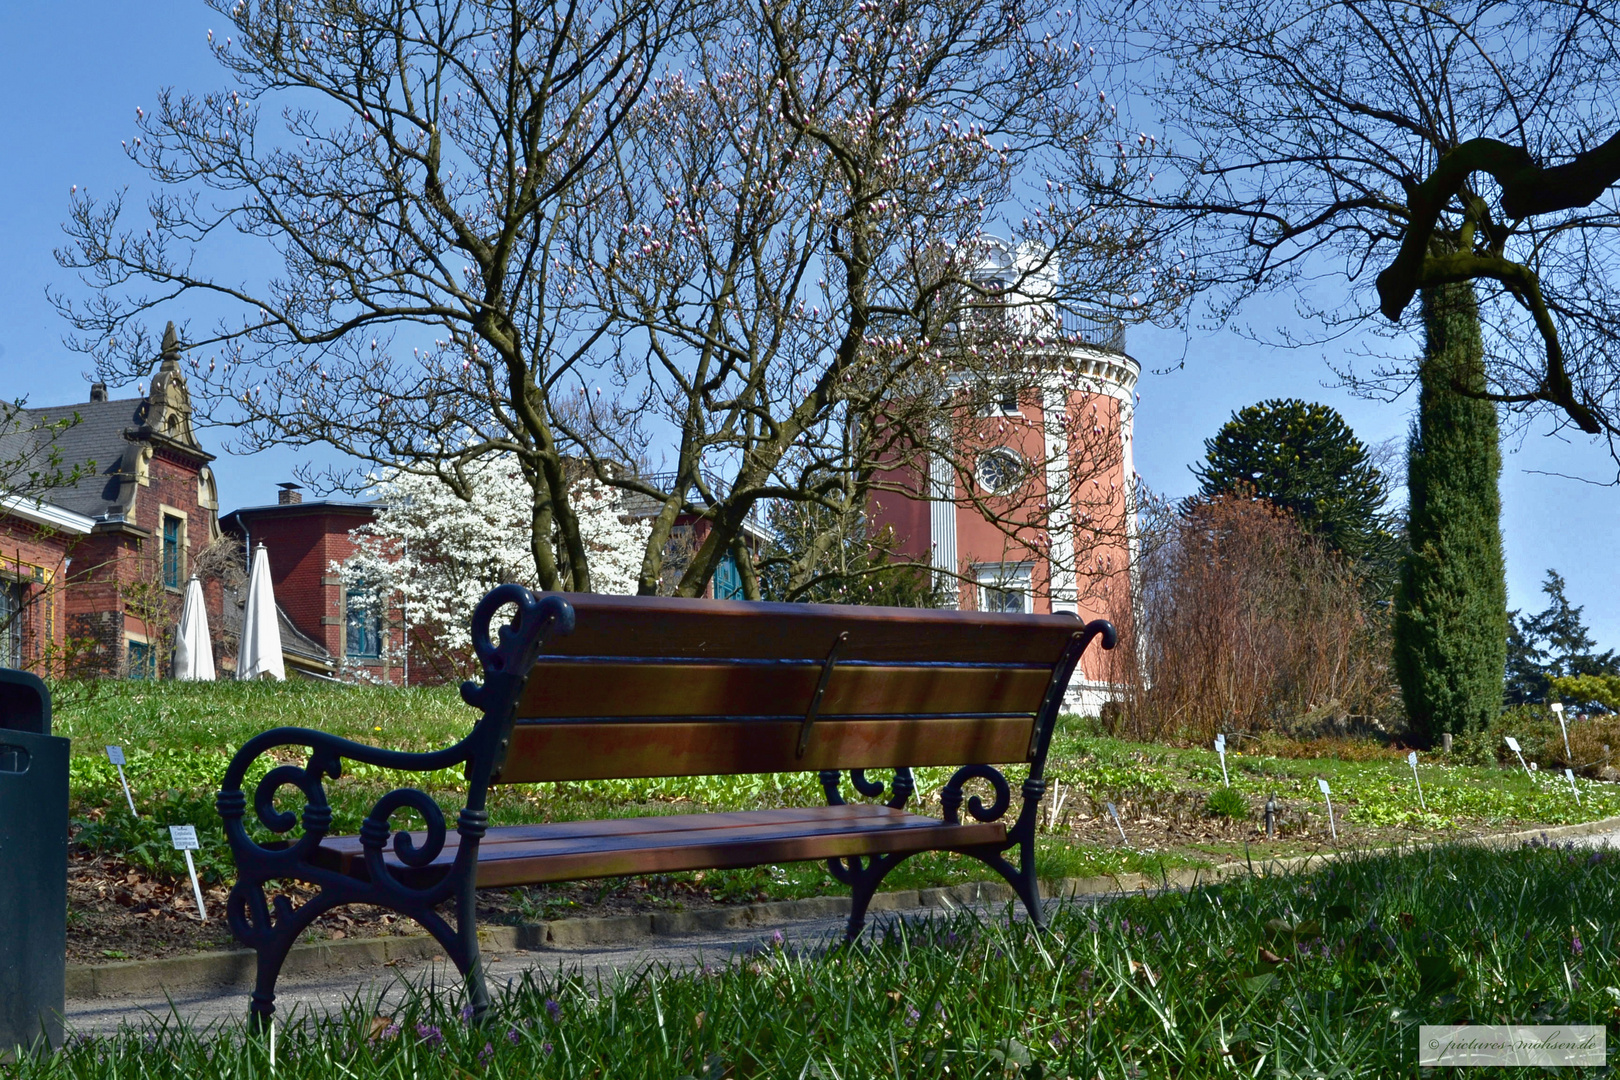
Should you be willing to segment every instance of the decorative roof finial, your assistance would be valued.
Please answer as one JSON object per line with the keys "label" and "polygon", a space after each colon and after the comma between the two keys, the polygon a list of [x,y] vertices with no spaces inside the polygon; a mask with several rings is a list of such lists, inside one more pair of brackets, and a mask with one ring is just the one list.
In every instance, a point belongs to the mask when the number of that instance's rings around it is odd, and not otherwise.
{"label": "decorative roof finial", "polygon": [[162,366],[166,369],[178,367],[179,353],[179,343],[173,322],[169,320],[163,337],[161,351]]}

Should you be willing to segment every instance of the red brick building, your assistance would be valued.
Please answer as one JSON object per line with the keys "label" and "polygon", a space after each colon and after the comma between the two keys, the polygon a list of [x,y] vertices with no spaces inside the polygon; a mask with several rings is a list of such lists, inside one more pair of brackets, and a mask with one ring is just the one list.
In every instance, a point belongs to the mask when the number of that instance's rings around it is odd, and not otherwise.
{"label": "red brick building", "polygon": [[[284,655],[288,666],[306,674],[354,677],[396,683],[405,681],[408,661],[404,660],[404,628],[397,616],[384,619],[361,597],[351,597],[332,567],[345,561],[356,547],[349,533],[370,521],[379,505],[376,501],[304,500],[297,484],[286,483],[277,504],[237,509],[221,518],[221,530],[242,540],[244,551],[265,545],[277,602],[285,618],[283,629]],[[289,640],[288,625],[307,641]]]}
{"label": "red brick building", "polygon": [[[0,501],[0,616],[10,618],[0,639],[0,664],[79,674],[156,676],[170,651],[168,641],[194,558],[218,537],[218,496],[208,454],[195,437],[189,393],[179,365],[179,349],[171,323],[148,392],[141,397],[110,399],[103,384],[92,385],[88,401],[24,410],[4,457],[14,461],[21,452],[40,460],[54,450],[63,467],[83,470],[74,484],[49,488],[33,498],[13,496]],[[222,595],[218,584],[207,591],[211,626],[220,627]]]}

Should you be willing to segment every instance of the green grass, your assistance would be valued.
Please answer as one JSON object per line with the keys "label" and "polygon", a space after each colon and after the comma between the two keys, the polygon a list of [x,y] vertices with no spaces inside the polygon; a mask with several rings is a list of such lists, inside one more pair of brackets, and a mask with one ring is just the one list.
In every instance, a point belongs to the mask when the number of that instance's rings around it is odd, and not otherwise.
{"label": "green grass", "polygon": [[[453,687],[409,690],[302,683],[101,683],[56,686],[56,731],[75,740],[69,780],[80,845],[118,855],[139,868],[179,877],[185,864],[169,844],[166,825],[192,823],[200,830],[199,871],[211,883],[231,879],[231,859],[211,803],[233,749],[266,728],[284,725],[314,728],[363,742],[415,751],[436,750],[462,737],[476,716]],[[1544,773],[1533,780],[1512,769],[1427,763],[1420,766],[1428,810],[1419,809],[1409,770],[1400,760],[1283,759],[1233,753],[1228,759],[1233,792],[1257,805],[1269,794],[1318,808],[1317,776],[1329,779],[1341,821],[1431,834],[1458,827],[1493,827],[1512,822],[1562,824],[1620,814],[1620,786],[1580,781],[1583,805],[1576,806],[1564,781]],[[824,795],[813,773],[581,782],[499,787],[491,795],[492,819],[504,823],[822,804]],[[1088,734],[1081,722],[1068,722],[1054,740],[1047,773],[1074,807],[1096,815],[1107,800],[1148,814],[1182,807],[1202,816],[1208,795],[1222,785],[1214,751],[1135,744]],[[345,777],[326,783],[336,834],[353,834],[377,798],[400,782],[425,788],[454,816],[465,787],[455,768],[423,776],[346,763]],[[1210,861],[1194,849],[1170,854],[1042,841],[1039,870],[1044,878],[1161,871]],[[727,898],[788,898],[838,891],[818,865],[710,873],[703,881],[710,891]],[[986,877],[987,871],[972,862],[941,855],[911,860],[887,882],[891,888],[927,887]],[[132,820],[103,747],[110,742],[125,746],[129,779],[144,817]],[[937,811],[936,795],[952,770],[918,769],[918,806]],[[274,763],[261,758],[248,773],[250,788]],[[282,808],[298,810],[302,800],[285,788]],[[1016,768],[1007,771],[1015,789],[1022,777]]]}
{"label": "green grass", "polygon": [[[896,925],[849,951],[796,953],[779,947],[715,969],[639,969],[599,982],[570,975],[536,976],[500,996],[490,1025],[476,1029],[462,1022],[455,993],[416,993],[388,1013],[357,997],[340,1018],[283,1027],[274,1077],[793,1078],[940,1077],[1031,1078],[1378,1077],[1414,1075],[1418,1024],[1602,1024],[1617,1032],[1620,860],[1613,854],[1540,847],[1504,852],[1449,846],[1394,856],[1350,856],[1311,876],[1256,877],[1181,894],[1133,898],[1101,908],[1062,906],[1045,932],[970,912],[924,925]],[[266,1046],[234,1028],[195,1033],[174,1023],[78,1042],[51,1058],[12,1067],[18,1078],[204,1076],[225,1080],[271,1076]],[[1520,1075],[1482,1068],[1474,1076]],[[1565,1076],[1608,1074],[1571,1069]]]}

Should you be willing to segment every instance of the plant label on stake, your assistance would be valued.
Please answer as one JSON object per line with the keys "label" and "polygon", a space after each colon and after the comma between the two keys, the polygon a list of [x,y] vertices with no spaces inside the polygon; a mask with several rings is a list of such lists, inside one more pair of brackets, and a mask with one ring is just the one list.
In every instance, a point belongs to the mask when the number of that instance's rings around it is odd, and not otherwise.
{"label": "plant label on stake", "polygon": [[1564,707],[1562,703],[1555,703],[1550,706],[1557,717],[1560,726],[1566,753],[1566,761],[1571,762],[1573,760],[1568,741],[1567,730],[1564,714]]}
{"label": "plant label on stake", "polygon": [[115,766],[132,815],[139,817],[123,769],[126,759],[121,746],[109,745],[104,748],[109,762]]}
{"label": "plant label on stake", "polygon": [[1530,768],[1523,757],[1520,746],[1514,737],[1510,736],[1505,736],[1505,743],[1517,756],[1527,776],[1532,778]]}
{"label": "plant label on stake", "polygon": [[1412,751],[1408,753],[1407,761],[1413,772],[1415,785],[1416,785],[1420,800],[1420,807],[1426,811],[1426,803],[1422,794],[1421,785],[1418,775],[1418,757],[1416,751]]}
{"label": "plant label on stake", "polygon": [[170,825],[169,829],[174,849],[183,851],[201,920],[206,922],[206,911],[198,877],[191,852],[200,848],[195,826],[191,825]]}
{"label": "plant label on stake", "polygon": [[1114,820],[1121,836],[1122,842],[1128,846],[1128,839],[1123,829],[1122,823],[1116,808],[1112,802],[1105,802],[1107,812]]}
{"label": "plant label on stake", "polygon": [[1219,756],[1225,786],[1230,787],[1229,778],[1226,762],[1226,743],[1224,733],[1218,733],[1215,738],[1214,745],[1215,749]]}
{"label": "plant label on stake", "polygon": [[1578,806],[1581,805],[1577,788],[1572,770],[1566,767],[1564,773],[1569,783]]}
{"label": "plant label on stake", "polygon": [[1336,825],[1334,820],[1329,783],[1324,779],[1318,778],[1319,788],[1326,801],[1328,817],[1332,836],[1335,842],[1337,841]]}

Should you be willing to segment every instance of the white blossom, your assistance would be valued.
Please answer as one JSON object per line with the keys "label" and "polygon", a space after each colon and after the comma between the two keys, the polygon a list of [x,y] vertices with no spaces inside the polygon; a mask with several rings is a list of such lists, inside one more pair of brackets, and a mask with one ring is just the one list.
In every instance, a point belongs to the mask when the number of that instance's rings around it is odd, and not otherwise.
{"label": "white blossom", "polygon": [[[470,626],[474,607],[490,589],[507,581],[538,588],[530,545],[532,492],[512,455],[485,457],[466,469],[471,499],[464,499],[438,478],[392,469],[375,488],[381,508],[371,521],[349,533],[356,547],[348,559],[331,565],[351,595],[362,590],[380,610],[401,615],[410,629],[413,662],[428,662],[440,677],[463,676],[477,670],[471,647]],[[651,523],[627,519],[619,492],[592,478],[574,482],[569,492],[588,554],[592,584],[597,592],[627,595],[636,591]],[[384,634],[385,650],[392,644]]]}

